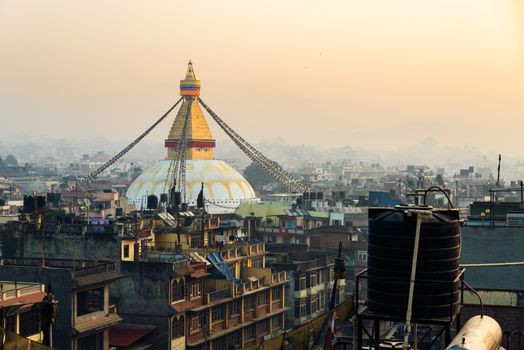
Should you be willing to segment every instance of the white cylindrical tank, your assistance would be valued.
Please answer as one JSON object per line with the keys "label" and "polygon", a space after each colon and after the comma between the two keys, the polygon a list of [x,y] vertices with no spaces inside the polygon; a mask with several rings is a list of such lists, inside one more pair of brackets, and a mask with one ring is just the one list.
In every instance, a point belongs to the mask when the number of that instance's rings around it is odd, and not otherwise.
{"label": "white cylindrical tank", "polygon": [[445,350],[499,350],[502,342],[502,330],[499,324],[492,318],[488,316],[475,316],[468,320]]}

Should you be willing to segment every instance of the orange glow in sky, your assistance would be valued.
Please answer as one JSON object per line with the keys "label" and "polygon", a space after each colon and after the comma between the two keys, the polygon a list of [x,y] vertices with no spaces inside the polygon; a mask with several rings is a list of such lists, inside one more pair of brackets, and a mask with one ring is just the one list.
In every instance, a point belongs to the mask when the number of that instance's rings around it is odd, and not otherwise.
{"label": "orange glow in sky", "polygon": [[[406,146],[430,137],[443,144],[470,145],[486,150],[518,155],[524,127],[524,7],[520,0],[450,0],[428,1],[412,0],[322,1],[127,1],[37,1],[3,0],[0,4],[0,115],[3,133],[46,135],[50,137],[91,137],[97,135],[129,141],[141,132],[178,99],[178,82],[183,78],[188,58],[192,59],[198,79],[202,80],[202,97],[223,118],[248,140],[257,141],[281,137],[289,143],[381,148]],[[172,122],[165,122],[148,140],[162,144]],[[224,136],[215,130],[218,139]]]}

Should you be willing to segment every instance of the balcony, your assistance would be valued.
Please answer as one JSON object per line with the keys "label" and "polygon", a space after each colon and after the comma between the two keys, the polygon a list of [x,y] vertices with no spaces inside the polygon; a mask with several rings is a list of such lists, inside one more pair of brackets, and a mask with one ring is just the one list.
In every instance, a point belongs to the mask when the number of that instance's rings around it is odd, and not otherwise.
{"label": "balcony", "polygon": [[279,227],[275,228],[267,227],[258,227],[257,229],[257,233],[270,233],[284,235],[292,234],[296,234],[300,235],[304,234],[304,230],[302,229],[292,229]]}
{"label": "balcony", "polygon": [[246,255],[250,256],[253,255],[261,254],[265,253],[265,244],[263,243],[254,243],[256,244],[251,244],[247,245],[246,250]]}
{"label": "balcony", "polygon": [[272,274],[271,283],[272,285],[275,284],[287,281],[286,271],[280,271]]}
{"label": "balcony", "polygon": [[[71,274],[71,279],[79,286],[85,286],[105,282],[109,282],[123,276],[116,268],[116,264],[113,262],[101,262],[82,260],[56,259],[45,259],[45,266],[60,269],[69,270]],[[14,257],[4,257],[0,259],[0,265],[21,266],[26,266],[37,267],[42,265],[42,259],[36,258]]]}
{"label": "balcony", "polygon": [[35,283],[20,283],[15,285],[11,282],[5,282],[1,282],[1,283],[6,291],[0,292],[0,301],[2,301],[15,298],[33,294],[41,292],[44,292],[44,285]]}
{"label": "balcony", "polygon": [[109,263],[103,263],[92,266],[79,268],[73,271],[73,277],[75,278],[84,277],[90,275],[105,273],[109,272],[114,271],[116,270],[115,263],[111,262],[107,262]]}
{"label": "balcony", "polygon": [[232,295],[231,296],[231,291],[228,287],[224,289],[218,290],[207,294],[207,304],[211,304],[222,300],[226,298],[230,298]]}

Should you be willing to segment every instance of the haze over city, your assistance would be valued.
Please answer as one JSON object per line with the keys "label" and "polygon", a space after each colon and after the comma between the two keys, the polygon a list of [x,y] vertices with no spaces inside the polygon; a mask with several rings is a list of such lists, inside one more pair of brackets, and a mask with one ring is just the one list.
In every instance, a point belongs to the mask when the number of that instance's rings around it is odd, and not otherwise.
{"label": "haze over city", "polygon": [[[433,138],[440,146],[473,147],[484,153],[502,153],[516,156],[520,153],[515,144],[524,126],[524,7],[519,0],[417,1],[333,1],[320,4],[314,1],[249,3],[241,1],[224,1],[207,3],[160,1],[153,2],[119,1],[108,3],[85,1],[57,1],[41,2],[4,0],[0,4],[0,32],[2,64],[0,68],[0,116],[5,139],[17,142],[25,138],[80,139],[104,138],[124,143],[131,140],[163,113],[177,98],[178,82],[189,59],[193,60],[197,77],[202,80],[202,96],[215,106],[215,110],[248,140],[258,142],[281,138],[288,144],[397,150]],[[153,142],[164,137],[171,123],[166,121],[146,139]],[[214,129],[217,140],[223,136]]]}
{"label": "haze over city", "polygon": [[464,0],[192,1],[0,0],[0,349],[63,350],[524,350],[524,159],[520,148],[524,126],[524,0]]}

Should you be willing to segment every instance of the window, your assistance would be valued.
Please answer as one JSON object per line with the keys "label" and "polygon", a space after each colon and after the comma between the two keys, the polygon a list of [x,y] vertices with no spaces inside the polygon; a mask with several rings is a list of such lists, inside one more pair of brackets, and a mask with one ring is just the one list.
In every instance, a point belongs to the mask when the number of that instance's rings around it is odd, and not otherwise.
{"label": "window", "polygon": [[129,246],[127,243],[125,246],[124,244],[123,252],[124,258],[128,258],[129,256]]}
{"label": "window", "polygon": [[78,342],[78,349],[81,350],[102,350],[103,348],[103,332],[99,332],[79,339]]}
{"label": "window", "polygon": [[263,263],[262,259],[253,259],[252,262],[252,267],[256,267],[259,268],[263,267]]}
{"label": "window", "polygon": [[232,317],[240,314],[241,309],[240,311],[241,306],[240,304],[240,300],[236,300],[238,301],[234,301],[229,304],[229,309],[230,317]]}
{"label": "window", "polygon": [[277,315],[272,317],[272,331],[274,331],[278,329],[282,328],[282,319],[281,315]]}
{"label": "window", "polygon": [[233,349],[240,349],[241,347],[242,339],[242,335],[241,330],[239,330],[237,331],[232,333],[227,336],[228,341],[228,345]]}
{"label": "window", "polygon": [[40,332],[40,313],[36,310],[32,310],[19,314],[19,334],[26,337],[36,334]]}
{"label": "window", "polygon": [[196,282],[191,284],[191,293],[190,295],[191,299],[197,298],[201,296],[201,292],[200,283]]}
{"label": "window", "polygon": [[225,310],[224,305],[220,305],[212,308],[212,321],[213,323],[218,322],[224,320],[224,316]]}
{"label": "window", "polygon": [[200,315],[196,315],[191,317],[191,324],[190,329],[192,332],[197,331],[201,329],[201,317]]}
{"label": "window", "polygon": [[223,337],[216,339],[212,341],[212,349],[217,350],[226,350],[225,342],[225,338],[223,335]]}
{"label": "window", "polygon": [[269,301],[269,296],[267,291],[263,291],[257,295],[258,299],[258,306],[267,305]]}
{"label": "window", "polygon": [[245,311],[253,310],[255,307],[255,301],[254,296],[248,296],[244,298],[244,307]]}
{"label": "window", "polygon": [[172,324],[172,339],[178,338],[184,336],[184,316],[179,316],[181,317],[173,317]]}
{"label": "window", "polygon": [[326,306],[325,299],[325,293],[319,293],[319,309],[321,310],[325,310]]}
{"label": "window", "polygon": [[6,317],[6,324],[5,328],[9,331],[14,332],[16,331],[16,315],[13,315]]}
{"label": "window", "polygon": [[306,315],[308,315],[312,313],[311,308],[311,296],[307,296],[309,297],[306,297]]}
{"label": "window", "polygon": [[304,316],[307,314],[306,311],[306,298],[295,299],[295,317],[299,318]]}
{"label": "window", "polygon": [[275,301],[281,300],[282,296],[282,289],[279,287],[277,287],[272,289],[272,300]]}
{"label": "window", "polygon": [[295,278],[295,291],[299,291],[305,289],[306,287],[306,276],[304,275],[300,275]]}
{"label": "window", "polygon": [[256,330],[255,325],[251,325],[251,326],[244,328],[244,338],[246,342],[254,339],[256,335]]}
{"label": "window", "polygon": [[316,273],[311,273],[309,277],[310,277],[310,287],[314,287],[314,286],[318,285],[319,278],[318,280],[318,274]]}
{"label": "window", "polygon": [[269,333],[269,318],[258,323],[258,335],[261,336],[265,335]]}
{"label": "window", "polygon": [[92,289],[80,292],[77,293],[77,316],[79,316],[90,313],[103,310],[104,308],[104,288],[103,287],[95,289]]}
{"label": "window", "polygon": [[202,245],[202,237],[199,235],[195,235],[191,236],[191,247],[196,248],[200,248]]}
{"label": "window", "polygon": [[184,299],[184,281],[182,280],[173,280],[172,283],[172,287],[171,291],[172,295],[172,302],[179,301]]}
{"label": "window", "polygon": [[367,258],[368,256],[367,251],[358,251],[357,254],[357,261],[362,262],[367,262]]}
{"label": "window", "polygon": [[311,296],[311,313],[314,313],[318,311],[319,310],[320,302],[319,294],[318,294]]}

